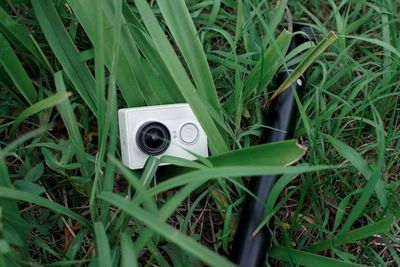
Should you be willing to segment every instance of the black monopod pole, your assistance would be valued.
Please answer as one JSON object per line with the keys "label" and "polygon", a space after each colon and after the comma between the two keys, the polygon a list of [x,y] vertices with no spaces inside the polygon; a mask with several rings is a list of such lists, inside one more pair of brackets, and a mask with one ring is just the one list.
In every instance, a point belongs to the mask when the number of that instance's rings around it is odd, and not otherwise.
{"label": "black monopod pole", "polygon": [[[267,227],[263,227],[257,234],[253,235],[254,232],[263,220],[265,211],[262,203],[266,203],[270,192],[275,182],[280,177],[273,175],[266,175],[258,177],[251,177],[249,184],[249,189],[259,200],[257,201],[254,197],[248,196],[244,205],[230,257],[233,262],[243,267],[254,267],[263,266],[270,243],[271,236]],[[270,103],[268,109],[265,113],[265,120],[268,126],[263,132],[262,137],[262,142],[265,143],[280,141],[293,138],[295,128],[298,115],[297,107],[294,95],[293,90],[299,91],[303,86],[305,82],[304,77],[301,77],[281,94]],[[311,39],[304,36],[307,35],[312,35],[311,29],[298,24],[294,24],[294,31],[301,31],[306,34],[298,34],[293,37],[288,52]],[[291,70],[283,70],[278,76],[278,84],[282,83],[290,74]]]}

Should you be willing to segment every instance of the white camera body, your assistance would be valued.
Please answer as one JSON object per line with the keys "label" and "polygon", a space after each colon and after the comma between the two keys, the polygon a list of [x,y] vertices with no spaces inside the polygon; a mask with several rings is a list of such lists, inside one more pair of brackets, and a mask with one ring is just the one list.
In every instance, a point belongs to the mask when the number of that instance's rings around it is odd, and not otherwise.
{"label": "white camera body", "polygon": [[170,105],[162,105],[120,109],[118,112],[122,159],[123,163],[130,169],[139,169],[143,167],[150,154],[158,158],[164,155],[173,156],[195,161],[196,157],[187,151],[207,158],[208,154],[207,137],[196,117],[188,104],[172,104]]}

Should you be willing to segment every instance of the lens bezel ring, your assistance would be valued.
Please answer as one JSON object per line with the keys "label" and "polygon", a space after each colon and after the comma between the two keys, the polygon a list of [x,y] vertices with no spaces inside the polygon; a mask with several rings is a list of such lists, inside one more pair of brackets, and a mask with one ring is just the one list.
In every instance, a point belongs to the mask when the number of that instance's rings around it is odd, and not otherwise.
{"label": "lens bezel ring", "polygon": [[[136,142],[140,150],[146,154],[150,155],[155,156],[159,155],[163,153],[169,148],[171,139],[171,135],[169,130],[165,125],[160,122],[154,121],[149,121],[151,122],[147,122],[140,126],[137,132],[136,137]],[[163,142],[162,143],[159,147],[155,148],[152,147],[147,144],[146,143],[145,137],[147,132],[153,129],[159,130],[162,134],[163,138]]]}

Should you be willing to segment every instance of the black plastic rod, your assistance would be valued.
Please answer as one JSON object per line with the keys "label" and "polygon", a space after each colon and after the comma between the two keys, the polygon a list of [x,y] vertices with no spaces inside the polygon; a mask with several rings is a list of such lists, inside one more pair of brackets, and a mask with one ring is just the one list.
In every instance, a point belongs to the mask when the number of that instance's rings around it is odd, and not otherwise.
{"label": "black plastic rod", "polygon": [[[251,177],[249,184],[249,189],[259,200],[258,202],[254,197],[248,196],[244,204],[235,239],[233,245],[230,257],[233,262],[243,267],[258,267],[264,264],[270,243],[271,236],[267,227],[263,227],[257,234],[253,235],[254,232],[261,223],[264,217],[264,205],[275,182],[280,177],[273,175],[265,175],[267,176]],[[293,138],[298,115],[298,111],[294,95],[293,90],[300,91],[305,82],[304,77],[301,77],[281,94],[271,102],[264,116],[266,123],[269,127],[265,128],[262,134],[262,142],[265,143],[280,141]],[[288,53],[304,42],[311,40],[301,35],[296,35],[292,39]],[[284,70],[278,76],[278,84],[281,84],[290,74],[291,70]],[[295,25],[295,31],[302,31],[309,35],[311,29],[299,25]]]}

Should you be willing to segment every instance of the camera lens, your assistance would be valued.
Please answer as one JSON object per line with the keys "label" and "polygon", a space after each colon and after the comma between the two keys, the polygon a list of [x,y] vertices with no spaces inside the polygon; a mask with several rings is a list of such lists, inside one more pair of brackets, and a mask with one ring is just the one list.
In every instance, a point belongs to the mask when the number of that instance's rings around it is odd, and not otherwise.
{"label": "camera lens", "polygon": [[161,154],[167,150],[170,144],[170,133],[166,126],[161,123],[157,122],[148,122],[141,126],[138,131],[137,138],[137,142],[138,146],[144,153],[155,156]]}

